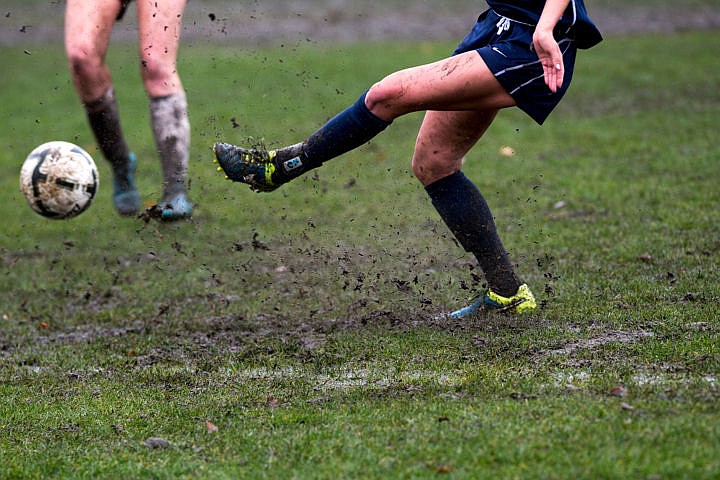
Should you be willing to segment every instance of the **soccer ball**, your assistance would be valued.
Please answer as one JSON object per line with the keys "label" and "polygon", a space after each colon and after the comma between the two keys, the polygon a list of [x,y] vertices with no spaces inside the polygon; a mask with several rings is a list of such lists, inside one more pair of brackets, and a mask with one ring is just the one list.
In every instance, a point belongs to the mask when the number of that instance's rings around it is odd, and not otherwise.
{"label": "soccer ball", "polygon": [[38,146],[28,155],[22,166],[20,174],[20,190],[33,210],[43,216],[54,219],[67,219],[77,216],[88,208],[97,191],[99,183],[97,167],[91,156],[79,146],[65,141],[52,141]]}

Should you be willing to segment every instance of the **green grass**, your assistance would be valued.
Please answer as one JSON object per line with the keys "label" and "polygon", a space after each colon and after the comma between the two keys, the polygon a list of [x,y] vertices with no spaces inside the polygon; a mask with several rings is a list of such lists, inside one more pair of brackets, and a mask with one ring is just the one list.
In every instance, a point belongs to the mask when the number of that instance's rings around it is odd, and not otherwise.
{"label": "green grass", "polygon": [[[180,67],[188,94],[192,125],[191,194],[197,205],[194,221],[170,226],[117,217],[111,208],[109,167],[96,151],[58,46],[12,47],[0,51],[7,74],[1,76],[0,204],[5,205],[0,236],[0,458],[3,478],[603,478],[717,478],[719,471],[720,205],[717,126],[720,110],[720,33],[704,32],[610,39],[580,56],[573,88],[542,129],[518,112],[503,112],[464,167],[488,198],[509,251],[543,304],[537,313],[521,318],[492,315],[466,322],[435,319],[436,314],[463,303],[471,293],[473,260],[455,245],[408,168],[420,114],[402,118],[369,145],[270,195],[257,195],[215,173],[208,148],[218,139],[242,143],[253,137],[273,146],[301,140],[385,73],[446,55],[453,43],[293,45],[251,49],[190,44],[183,50]],[[17,189],[20,164],[34,146],[54,138],[76,142],[97,157],[101,189],[90,210],[69,222],[50,221],[33,214]],[[114,44],[109,54],[128,140],[140,159],[140,185],[145,201],[157,201],[160,178],[132,45]],[[166,449],[150,449],[143,443],[151,436],[168,440]],[[500,156],[502,145],[513,146],[516,156]],[[610,394],[620,384],[627,390],[623,397]]]}

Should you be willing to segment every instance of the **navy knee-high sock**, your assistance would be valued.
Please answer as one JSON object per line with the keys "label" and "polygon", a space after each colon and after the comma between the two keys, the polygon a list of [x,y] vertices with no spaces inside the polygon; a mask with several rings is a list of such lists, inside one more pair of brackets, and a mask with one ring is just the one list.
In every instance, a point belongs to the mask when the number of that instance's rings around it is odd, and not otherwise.
{"label": "navy knee-high sock", "polygon": [[324,162],[363,145],[390,125],[392,121],[386,121],[373,114],[364,103],[367,92],[364,92],[355,103],[331,119],[322,127],[301,144],[294,145],[277,150],[276,164],[278,168],[273,176],[273,180],[282,183],[298,176],[311,169],[319,167]]}
{"label": "navy knee-high sock", "polygon": [[304,146],[304,156],[311,164],[319,164],[356,148],[366,143],[389,126],[391,122],[381,119],[372,113],[365,104],[366,92],[364,92],[355,103],[333,118],[317,131],[309,137]]}
{"label": "navy knee-high sock", "polygon": [[514,268],[500,239],[490,210],[480,190],[460,171],[432,183],[425,187],[436,209],[450,230],[465,250],[473,254],[477,259],[484,273],[489,286],[495,293],[509,297],[516,293],[521,282],[514,272]]}

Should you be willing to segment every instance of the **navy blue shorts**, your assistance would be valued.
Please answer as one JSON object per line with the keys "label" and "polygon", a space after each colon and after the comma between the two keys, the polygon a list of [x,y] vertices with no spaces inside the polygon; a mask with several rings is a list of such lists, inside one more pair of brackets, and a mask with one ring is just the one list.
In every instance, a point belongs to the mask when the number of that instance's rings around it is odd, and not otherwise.
{"label": "navy blue shorts", "polygon": [[553,93],[545,83],[542,65],[534,49],[532,39],[535,26],[505,18],[490,9],[481,14],[472,30],[455,50],[454,55],[474,50],[478,52],[504,89],[512,96],[518,107],[541,125],[564,95],[571,82],[577,50],[573,38],[556,33],[556,38],[563,54],[564,64],[563,86]]}

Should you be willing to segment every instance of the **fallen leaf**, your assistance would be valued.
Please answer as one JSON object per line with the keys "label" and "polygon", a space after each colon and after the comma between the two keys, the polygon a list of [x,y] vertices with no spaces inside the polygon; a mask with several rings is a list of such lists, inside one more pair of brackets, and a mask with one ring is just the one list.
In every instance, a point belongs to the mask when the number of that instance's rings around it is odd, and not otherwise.
{"label": "fallen leaf", "polygon": [[644,252],[638,256],[638,259],[646,263],[651,263],[653,259],[651,255],[647,252]]}
{"label": "fallen leaf", "polygon": [[205,421],[205,422],[208,434],[209,433],[215,433],[219,431],[218,427],[212,423],[208,420]]}
{"label": "fallen leaf", "polygon": [[509,146],[502,146],[499,151],[499,153],[503,156],[509,157],[515,155],[515,152],[513,148]]}
{"label": "fallen leaf", "polygon": [[610,390],[610,395],[613,396],[619,397],[623,397],[627,396],[627,390],[624,386],[620,385],[617,385]]}

